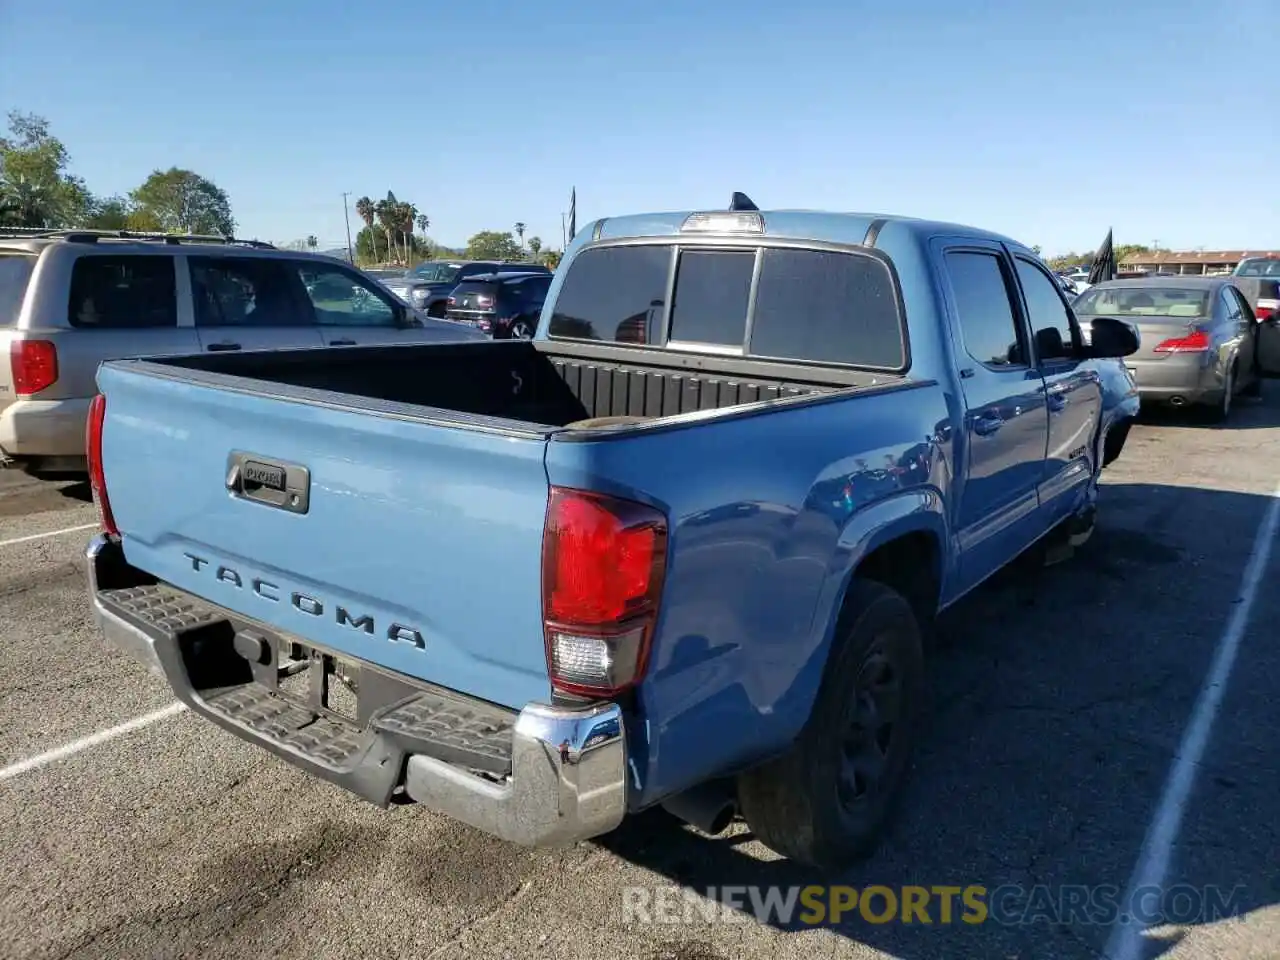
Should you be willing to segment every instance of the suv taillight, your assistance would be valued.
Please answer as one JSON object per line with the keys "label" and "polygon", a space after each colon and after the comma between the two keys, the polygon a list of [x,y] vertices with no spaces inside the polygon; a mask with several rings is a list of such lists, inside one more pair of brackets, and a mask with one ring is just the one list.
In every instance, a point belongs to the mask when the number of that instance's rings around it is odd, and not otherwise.
{"label": "suv taillight", "polygon": [[106,410],[106,397],[98,393],[91,402],[86,425],[86,452],[90,483],[94,501],[97,507],[103,532],[115,536],[120,535],[114,519],[108,498],[102,459],[102,444]]}
{"label": "suv taillight", "polygon": [[552,486],[550,493],[544,534],[542,579],[545,647],[549,674],[554,690],[593,697],[607,697],[633,686],[644,676],[664,580],[666,561],[667,519],[660,511],[639,503],[596,493]]}
{"label": "suv taillight", "polygon": [[58,363],[55,343],[43,340],[16,340],[11,343],[10,352],[11,371],[14,391],[17,396],[29,396],[44,390],[58,380]]}

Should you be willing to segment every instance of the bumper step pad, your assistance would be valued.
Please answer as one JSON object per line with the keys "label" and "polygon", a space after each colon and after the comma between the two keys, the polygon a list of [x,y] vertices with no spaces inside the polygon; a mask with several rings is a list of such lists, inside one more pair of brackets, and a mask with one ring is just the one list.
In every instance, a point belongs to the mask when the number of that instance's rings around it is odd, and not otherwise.
{"label": "bumper step pad", "polygon": [[515,712],[360,662],[360,695],[376,702],[361,705],[361,715],[369,718],[365,725],[281,694],[278,689],[252,678],[250,663],[235,651],[234,634],[245,627],[271,639],[277,650],[300,640],[275,633],[272,629],[163,583],[97,591],[98,603],[154,638],[166,677],[180,698],[195,710],[267,748],[304,760],[314,771],[378,802],[384,802],[400,781],[406,755],[420,754],[501,779],[511,772]]}

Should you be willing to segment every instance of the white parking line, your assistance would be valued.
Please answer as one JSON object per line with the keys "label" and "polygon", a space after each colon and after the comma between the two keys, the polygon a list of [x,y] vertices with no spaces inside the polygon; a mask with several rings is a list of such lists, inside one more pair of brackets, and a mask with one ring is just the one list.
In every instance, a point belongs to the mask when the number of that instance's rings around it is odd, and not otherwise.
{"label": "white parking line", "polygon": [[[1235,662],[1280,523],[1280,490],[1279,486],[1274,492],[1264,521],[1260,525],[1242,577],[1240,589],[1229,620],[1217,646],[1210,670],[1201,689],[1169,773],[1155,814],[1148,828],[1139,857],[1130,880],[1126,903],[1132,903],[1136,890],[1161,887],[1165,881],[1187,803]],[[1129,919],[1113,928],[1105,953],[1109,960],[1141,960],[1148,944],[1145,926],[1137,920]]]}
{"label": "white parking line", "polygon": [[99,523],[90,523],[76,526],[4,540],[0,540],[0,547],[10,546],[65,534],[93,529],[98,527]]}
{"label": "white parking line", "polygon": [[163,708],[137,717],[111,728],[106,729],[0,769],[0,782],[4,781],[69,757],[89,748],[178,714],[186,709],[186,704],[175,702]]}

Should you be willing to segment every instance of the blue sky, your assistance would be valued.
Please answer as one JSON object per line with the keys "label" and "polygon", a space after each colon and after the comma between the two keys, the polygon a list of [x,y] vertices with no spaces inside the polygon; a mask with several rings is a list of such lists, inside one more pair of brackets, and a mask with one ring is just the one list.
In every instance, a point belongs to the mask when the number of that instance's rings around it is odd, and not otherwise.
{"label": "blue sky", "polygon": [[872,211],[950,219],[1003,232],[1049,253],[1094,246],[1112,225],[1118,241],[1177,247],[1280,247],[1280,81],[1275,0],[1212,2],[947,2],[690,0],[684,2],[434,3],[268,0],[71,2],[0,0],[0,107],[44,114],[71,151],[74,169],[98,193],[127,192],[156,167],[187,166],[216,181],[231,197],[240,234],[283,242],[314,233],[326,244],[344,243],[342,191],[377,196],[390,188],[429,214],[435,239],[457,245],[480,229],[508,229],[519,219],[550,246],[560,245],[561,215],[576,184],[580,225],[600,215],[724,206],[733,190],[744,190],[763,207]]}

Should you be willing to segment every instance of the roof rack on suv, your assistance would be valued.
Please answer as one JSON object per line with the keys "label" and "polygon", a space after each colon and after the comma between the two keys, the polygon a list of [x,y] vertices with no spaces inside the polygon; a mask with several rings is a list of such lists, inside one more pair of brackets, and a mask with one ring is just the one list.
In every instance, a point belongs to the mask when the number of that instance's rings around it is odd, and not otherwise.
{"label": "roof rack on suv", "polygon": [[105,230],[66,228],[58,229],[36,228],[6,228],[0,228],[0,238],[45,239],[61,239],[69,242],[94,243],[101,239],[160,242],[168,244],[205,243],[240,245],[261,249],[277,249],[274,245],[265,241],[239,239],[229,236],[128,231],[124,230]]}

